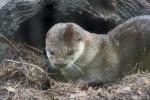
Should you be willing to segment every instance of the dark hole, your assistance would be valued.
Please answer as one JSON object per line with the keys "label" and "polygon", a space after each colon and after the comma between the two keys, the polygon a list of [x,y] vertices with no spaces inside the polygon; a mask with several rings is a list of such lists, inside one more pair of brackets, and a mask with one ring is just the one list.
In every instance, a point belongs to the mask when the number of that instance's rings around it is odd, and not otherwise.
{"label": "dark hole", "polygon": [[45,45],[45,39],[46,33],[49,29],[51,27],[56,23],[61,22],[74,22],[81,26],[82,27],[90,32],[100,34],[105,34],[110,30],[115,27],[115,24],[113,22],[104,20],[105,19],[95,17],[85,12],[81,13],[83,14],[74,13],[70,13],[66,15],[60,12],[55,9],[54,4],[52,5],[48,5],[46,6],[34,16],[21,24],[19,28],[16,33],[15,39],[26,43],[32,46],[37,47],[43,49],[44,49]]}

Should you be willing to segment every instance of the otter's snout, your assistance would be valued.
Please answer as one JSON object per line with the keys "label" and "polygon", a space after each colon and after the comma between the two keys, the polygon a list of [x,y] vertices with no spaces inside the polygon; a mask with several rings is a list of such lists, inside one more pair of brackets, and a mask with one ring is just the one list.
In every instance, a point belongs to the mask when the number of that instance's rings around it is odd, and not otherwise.
{"label": "otter's snout", "polygon": [[66,67],[68,65],[63,61],[65,60],[59,60],[53,64],[55,64],[55,66],[60,67]]}

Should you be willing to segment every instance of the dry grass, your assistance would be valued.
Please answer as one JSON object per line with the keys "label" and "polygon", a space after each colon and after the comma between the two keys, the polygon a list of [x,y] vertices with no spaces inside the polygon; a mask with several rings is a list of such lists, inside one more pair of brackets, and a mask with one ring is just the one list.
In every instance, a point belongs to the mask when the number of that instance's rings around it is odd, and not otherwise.
{"label": "dry grass", "polygon": [[[128,76],[120,81],[107,86],[107,85],[100,88],[95,89],[91,87],[84,85],[77,85],[70,83],[65,83],[61,82],[51,79],[49,74],[47,72],[47,62],[45,58],[42,53],[36,52],[33,48],[29,48],[29,46],[25,46],[22,44],[15,44],[15,47],[10,48],[6,57],[2,62],[0,65],[0,100],[49,100],[53,99],[64,100],[72,100],[76,99],[83,100],[91,100],[95,99],[100,100],[150,100],[150,73],[139,73],[132,75]],[[17,48],[17,52],[19,52],[19,54],[18,54],[14,48]]]}

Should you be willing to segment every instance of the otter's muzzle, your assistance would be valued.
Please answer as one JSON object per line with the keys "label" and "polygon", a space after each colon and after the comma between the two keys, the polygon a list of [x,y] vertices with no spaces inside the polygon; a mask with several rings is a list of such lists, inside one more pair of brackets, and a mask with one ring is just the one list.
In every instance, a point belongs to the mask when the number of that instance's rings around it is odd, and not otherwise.
{"label": "otter's muzzle", "polygon": [[65,67],[68,65],[62,60],[57,60],[59,61],[55,62],[55,66],[58,67],[62,67],[60,68]]}

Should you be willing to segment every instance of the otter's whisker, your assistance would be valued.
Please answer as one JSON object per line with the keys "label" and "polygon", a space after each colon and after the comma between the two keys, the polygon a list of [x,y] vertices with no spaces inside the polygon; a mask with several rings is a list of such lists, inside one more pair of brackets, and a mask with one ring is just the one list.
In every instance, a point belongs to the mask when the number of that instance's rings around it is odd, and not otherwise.
{"label": "otter's whisker", "polygon": [[71,73],[72,76],[74,76],[75,69],[72,67],[68,67],[67,70],[68,68],[68,73]]}
{"label": "otter's whisker", "polygon": [[83,75],[83,71],[75,64],[72,64],[74,65],[77,70],[78,68],[78,71],[81,72],[79,73]]}

